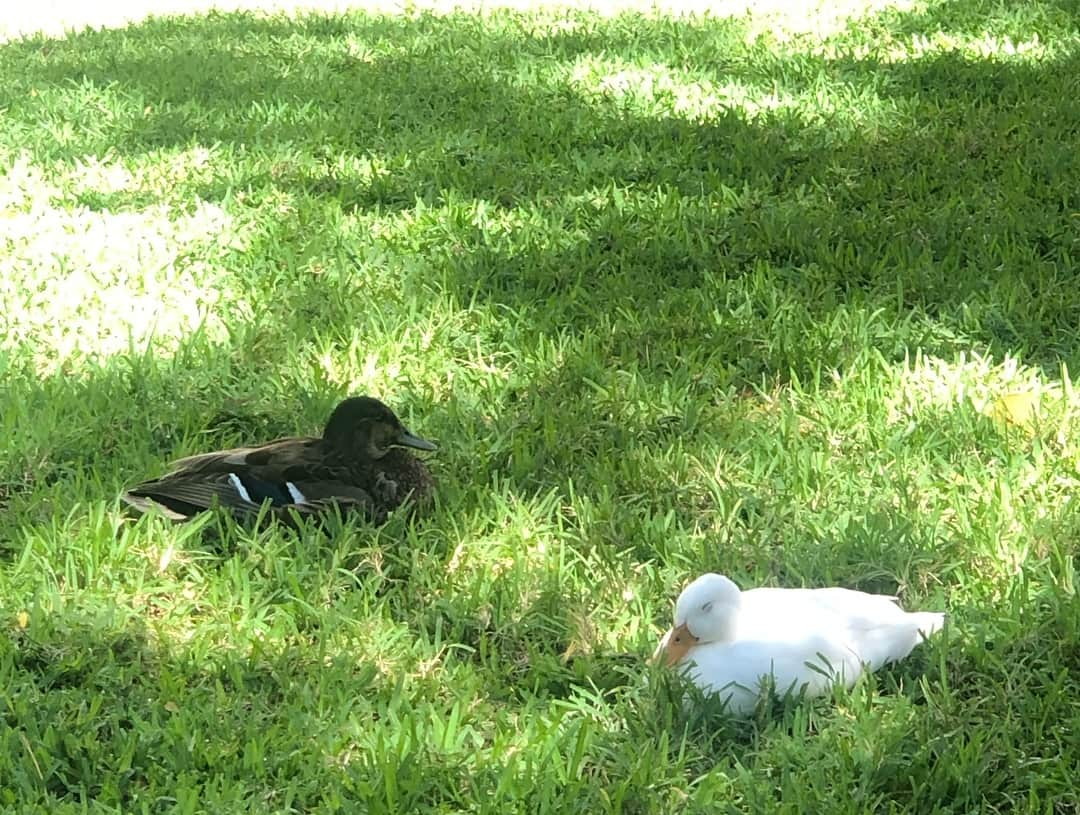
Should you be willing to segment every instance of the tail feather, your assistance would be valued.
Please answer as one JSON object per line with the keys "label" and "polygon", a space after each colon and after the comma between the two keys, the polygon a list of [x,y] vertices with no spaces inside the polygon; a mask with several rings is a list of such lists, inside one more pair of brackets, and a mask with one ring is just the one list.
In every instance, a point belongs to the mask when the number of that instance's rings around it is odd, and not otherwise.
{"label": "tail feather", "polygon": [[141,513],[156,512],[171,520],[183,521],[191,518],[192,514],[178,511],[174,508],[155,500],[150,497],[136,494],[126,490],[121,496],[123,501]]}
{"label": "tail feather", "polygon": [[906,612],[900,619],[869,626],[852,632],[856,644],[854,648],[860,660],[875,670],[888,663],[904,659],[914,649],[943,626],[945,614],[937,612]]}
{"label": "tail feather", "polygon": [[924,637],[928,638],[938,631],[943,627],[945,620],[945,613],[941,612],[911,612],[910,615],[915,618],[919,631]]}

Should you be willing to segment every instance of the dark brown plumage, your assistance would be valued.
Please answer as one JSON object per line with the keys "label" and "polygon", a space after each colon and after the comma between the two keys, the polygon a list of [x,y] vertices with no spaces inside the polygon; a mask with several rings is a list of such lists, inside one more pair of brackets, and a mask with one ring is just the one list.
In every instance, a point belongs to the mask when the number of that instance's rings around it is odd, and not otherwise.
{"label": "dark brown plumage", "polygon": [[357,512],[374,521],[383,522],[389,512],[410,499],[414,507],[423,507],[431,501],[434,482],[426,465],[402,447],[433,451],[436,445],[411,433],[385,404],[371,397],[352,397],[340,403],[332,413],[322,437],[285,438],[254,447],[232,449],[191,456],[175,462],[173,470],[162,477],[139,484],[122,494],[123,500],[140,511],[155,509],[174,520],[186,520],[218,505],[241,517],[252,517],[264,510],[283,521],[335,512]]}

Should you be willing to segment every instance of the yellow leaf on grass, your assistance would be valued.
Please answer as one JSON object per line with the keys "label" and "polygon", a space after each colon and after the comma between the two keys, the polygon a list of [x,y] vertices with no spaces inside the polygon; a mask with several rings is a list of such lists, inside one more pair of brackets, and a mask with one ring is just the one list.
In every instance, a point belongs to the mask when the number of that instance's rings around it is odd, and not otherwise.
{"label": "yellow leaf on grass", "polygon": [[24,630],[28,627],[29,619],[29,614],[24,610],[16,614],[17,625],[20,630]]}
{"label": "yellow leaf on grass", "polygon": [[991,415],[998,420],[1022,426],[1029,426],[1038,415],[1039,407],[1039,394],[1035,391],[1019,391],[1005,394],[997,399],[993,404]]}

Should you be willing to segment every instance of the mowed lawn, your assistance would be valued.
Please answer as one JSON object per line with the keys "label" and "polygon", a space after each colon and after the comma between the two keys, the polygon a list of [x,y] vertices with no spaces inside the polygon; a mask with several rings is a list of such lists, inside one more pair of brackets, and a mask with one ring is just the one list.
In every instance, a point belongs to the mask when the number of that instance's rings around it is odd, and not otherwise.
{"label": "mowed lawn", "polygon": [[[1078,584],[1080,404],[1072,379],[1080,367],[1080,5],[1074,0],[923,0],[895,5],[818,2],[692,17],[543,9],[460,13],[204,14],[0,45],[0,811],[15,813],[722,813],[1006,812],[1066,815],[1080,811],[1080,607]],[[776,700],[736,723],[648,661],[682,585],[706,570],[727,573],[743,586],[842,586],[897,594],[906,607],[949,612],[947,631],[904,661],[822,701]],[[427,519],[254,532],[213,517],[185,526],[124,514],[116,495],[184,454],[319,430],[337,399],[362,392],[387,400],[416,432],[438,442],[439,505]]]}

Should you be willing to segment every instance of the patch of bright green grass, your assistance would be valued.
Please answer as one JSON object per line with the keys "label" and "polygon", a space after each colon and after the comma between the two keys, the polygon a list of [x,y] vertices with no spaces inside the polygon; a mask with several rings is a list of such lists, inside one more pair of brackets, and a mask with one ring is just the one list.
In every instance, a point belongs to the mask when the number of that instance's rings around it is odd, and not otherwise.
{"label": "patch of bright green grass", "polygon": [[[0,809],[30,812],[1075,812],[1078,768],[1077,431],[1080,210],[1074,101],[1080,94],[1080,43],[1075,2],[956,2],[881,10],[839,26],[828,3],[788,30],[763,13],[710,19],[552,12],[284,17],[214,14],[0,46],[0,632]],[[948,632],[903,663],[819,703],[778,702],[747,723],[731,724],[708,706],[683,710],[677,682],[645,666],[681,585],[704,570],[721,570],[745,585],[841,585],[900,594],[906,606],[949,611]],[[183,528],[123,515],[114,496],[180,454],[318,429],[338,397],[363,391],[384,397],[420,433],[439,441],[440,506],[429,519],[305,532],[247,531],[213,517]]]}

